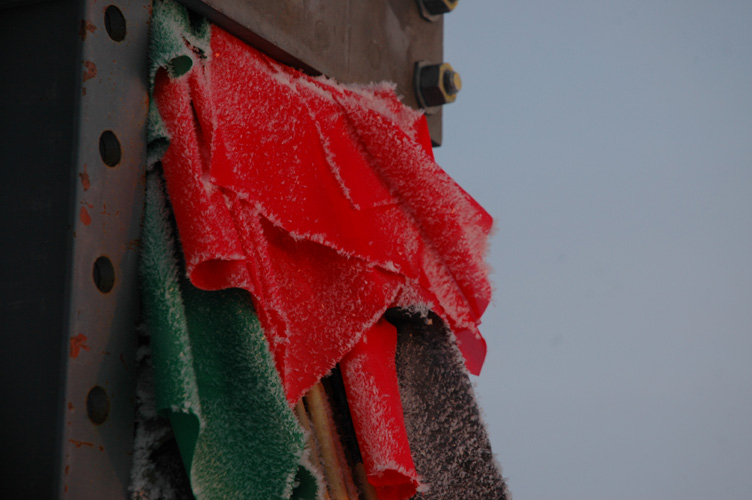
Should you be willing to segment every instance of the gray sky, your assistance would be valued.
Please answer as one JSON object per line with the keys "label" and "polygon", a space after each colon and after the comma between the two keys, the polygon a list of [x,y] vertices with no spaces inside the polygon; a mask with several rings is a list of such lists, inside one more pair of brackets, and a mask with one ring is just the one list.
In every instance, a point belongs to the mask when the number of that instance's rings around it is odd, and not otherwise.
{"label": "gray sky", "polygon": [[481,325],[489,345],[489,358],[477,384],[493,444],[515,500],[752,499],[752,3],[748,1],[529,1],[467,0],[446,17],[445,57],[462,75],[464,87],[456,103],[444,108],[444,146],[437,151],[437,161],[493,214],[498,224],[489,257],[496,289],[495,302]]}

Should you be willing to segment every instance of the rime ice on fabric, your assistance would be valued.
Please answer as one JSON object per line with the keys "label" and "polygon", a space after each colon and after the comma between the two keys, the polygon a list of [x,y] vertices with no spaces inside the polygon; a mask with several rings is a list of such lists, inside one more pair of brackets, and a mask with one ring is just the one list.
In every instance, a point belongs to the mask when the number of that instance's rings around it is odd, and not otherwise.
{"label": "rime ice on fabric", "polygon": [[361,451],[368,480],[374,487],[380,500],[400,500],[414,497],[419,485],[418,477],[412,457],[404,420],[396,368],[397,330],[393,325],[382,319],[362,337],[360,342],[347,354],[340,364],[341,371],[356,435]]}
{"label": "rime ice on fabric", "polygon": [[347,87],[319,78],[312,78],[272,61],[214,26],[208,58],[182,78],[171,79],[163,72],[157,75],[155,97],[170,134],[171,145],[162,161],[191,281],[207,291],[238,286],[252,293],[291,404],[348,352],[389,306],[425,306],[444,317],[460,339],[470,370],[478,372],[486,349],[476,327],[491,295],[483,255],[492,218],[433,161],[425,118],[401,104],[387,87]]}
{"label": "rime ice on fabric", "polygon": [[[185,75],[171,79],[163,70],[157,74],[153,95],[170,136],[170,146],[161,160],[191,282],[202,290],[241,288],[250,291],[290,405],[352,350],[373,356],[363,337],[383,330],[377,324],[387,308],[397,306],[438,313],[454,331],[470,371],[478,374],[485,355],[485,343],[476,328],[491,296],[483,257],[492,218],[434,162],[425,117],[401,104],[389,86],[343,86],[323,78],[312,78],[270,60],[218,28],[212,26],[210,51]],[[410,498],[418,482],[409,454],[400,410],[392,408],[398,419],[390,429],[375,429],[364,457],[369,479],[382,482],[384,498]],[[349,396],[374,387],[379,397],[359,403],[365,406],[398,395],[392,348],[390,372],[379,384],[366,384],[358,362],[342,368]],[[378,442],[397,438],[392,454]]]}

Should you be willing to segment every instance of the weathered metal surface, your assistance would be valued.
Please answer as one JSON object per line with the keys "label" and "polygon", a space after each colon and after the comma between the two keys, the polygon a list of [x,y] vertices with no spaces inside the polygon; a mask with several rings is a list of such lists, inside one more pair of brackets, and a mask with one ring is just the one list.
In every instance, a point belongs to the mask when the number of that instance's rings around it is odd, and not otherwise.
{"label": "weathered metal surface", "polygon": [[[443,19],[431,22],[422,18],[415,0],[181,0],[186,6],[209,19],[236,36],[280,61],[313,73],[321,73],[344,83],[366,83],[387,80],[395,83],[406,104],[417,108],[418,104],[413,85],[415,63],[420,61],[435,64],[443,62]],[[428,115],[432,139],[437,146],[441,143],[441,109]]]}
{"label": "weathered metal surface", "polygon": [[145,131],[148,97],[146,78],[148,28],[150,17],[150,2],[143,0],[119,0],[102,3],[95,1],[86,2],[79,29],[81,39],[79,92],[80,99],[73,228],[71,290],[63,446],[63,470],[60,499],[126,498],[132,459],[135,377],[136,322],[138,317],[138,278],[137,267],[141,216],[143,203],[145,155]]}
{"label": "weathered metal surface", "polygon": [[[109,37],[103,15],[110,2],[56,0],[44,2],[4,2],[0,7],[0,40],[7,54],[0,60],[0,181],[2,212],[0,310],[3,320],[0,338],[0,400],[2,404],[0,430],[3,444],[2,497],[17,499],[125,499],[130,468],[133,421],[135,326],[138,313],[136,262],[142,202],[146,107],[146,54],[150,1],[115,0],[128,25],[120,43]],[[111,130],[121,147],[119,157],[105,138],[105,164],[100,153],[100,136],[104,130]]]}

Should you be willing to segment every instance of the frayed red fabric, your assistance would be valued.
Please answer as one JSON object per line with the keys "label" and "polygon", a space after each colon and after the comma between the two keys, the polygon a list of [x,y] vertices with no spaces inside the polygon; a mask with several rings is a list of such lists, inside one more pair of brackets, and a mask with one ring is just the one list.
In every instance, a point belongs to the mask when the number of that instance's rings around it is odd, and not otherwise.
{"label": "frayed red fabric", "polygon": [[382,319],[361,337],[360,341],[339,363],[355,430],[368,480],[373,485],[380,500],[400,500],[410,498],[416,493],[419,483],[409,446],[399,391],[395,360],[397,344],[397,330],[393,325]]}
{"label": "frayed red fabric", "polygon": [[170,80],[163,71],[157,75],[155,98],[172,140],[162,162],[191,281],[207,291],[237,286],[252,292],[291,404],[295,401],[353,347],[360,337],[391,306],[420,306],[437,312],[462,339],[460,347],[472,372],[478,373],[485,355],[485,344],[476,327],[491,295],[483,258],[492,218],[434,162],[424,116],[402,105],[389,87],[346,87],[321,78],[313,78],[276,63],[216,27],[212,31],[212,55],[181,78]]}
{"label": "frayed red fabric", "polygon": [[[452,328],[471,373],[479,373],[487,347],[477,328],[491,295],[484,258],[492,218],[435,163],[425,117],[400,103],[389,85],[344,86],[323,78],[310,77],[273,61],[218,28],[211,27],[211,54],[184,76],[171,80],[163,70],[156,75],[154,97],[170,136],[170,145],[161,162],[190,278],[195,287],[210,290],[238,287],[250,292],[291,405],[350,352],[374,343],[360,344],[364,334],[374,329],[388,307],[405,307],[420,311],[434,310]],[[384,498],[400,498],[415,486],[414,469],[397,462],[381,463],[371,453],[373,480],[400,476],[402,482],[380,485]],[[401,417],[392,427],[393,434],[405,433]],[[349,383],[348,395],[365,389]]]}

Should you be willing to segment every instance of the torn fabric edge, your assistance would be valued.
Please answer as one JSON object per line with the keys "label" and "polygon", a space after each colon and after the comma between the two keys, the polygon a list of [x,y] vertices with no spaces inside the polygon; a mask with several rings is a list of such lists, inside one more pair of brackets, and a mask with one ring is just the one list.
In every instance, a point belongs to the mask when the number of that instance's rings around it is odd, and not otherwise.
{"label": "torn fabric edge", "polygon": [[[462,341],[461,348],[473,373],[478,373],[485,353],[485,343],[476,327],[491,295],[483,255],[492,218],[433,162],[429,145],[412,144],[409,131],[380,109],[403,105],[393,96],[379,107],[344,87],[309,88],[323,83],[277,64],[213,26],[211,56],[182,79],[158,78],[160,113],[169,120],[177,145],[164,155],[165,177],[170,191],[192,282],[199,288],[212,290],[238,286],[251,291],[291,404],[336,363],[389,306],[425,304],[450,322]],[[352,207],[340,189],[320,148],[323,143],[306,111],[289,100],[289,87],[278,82],[297,78],[309,83],[301,87],[311,99],[330,90],[340,112],[324,113],[353,120],[360,137],[349,137],[341,122],[331,124],[340,144],[363,144],[369,151],[344,148],[339,154],[348,155],[363,173],[369,169],[362,158],[376,158],[380,171],[407,200],[396,206],[372,209],[363,219],[363,212]],[[248,109],[268,118],[268,122],[246,123]],[[343,291],[336,315],[323,310],[339,296],[334,289]],[[319,287],[316,293],[307,293],[299,287],[307,273],[307,284]],[[301,138],[293,133],[279,127],[300,127]],[[327,337],[318,342],[310,338],[311,331]],[[390,155],[389,136],[398,149]],[[341,282],[326,284],[333,274]],[[261,80],[252,78],[242,71],[250,71]],[[370,100],[387,99],[374,93]],[[317,102],[317,109],[325,109],[325,102]],[[248,140],[261,150],[246,147]],[[374,231],[373,241],[367,240],[370,229]],[[323,271],[322,262],[334,268]],[[311,160],[311,168],[299,162]],[[376,215],[387,209],[389,216]]]}
{"label": "torn fabric edge", "polygon": [[173,77],[179,77],[187,73],[209,51],[210,27],[208,21],[192,14],[174,0],[155,0],[152,5],[152,15],[150,27],[148,78],[149,76],[149,104],[147,120],[147,169],[151,169],[162,157],[169,144],[169,134],[154,102],[153,93],[156,73],[161,68],[165,70]]}
{"label": "torn fabric edge", "polygon": [[287,404],[283,389],[247,294],[241,291],[206,292],[195,289],[185,280],[179,278],[179,262],[173,240],[169,211],[157,169],[148,173],[142,242],[141,273],[144,308],[151,337],[157,411],[171,421],[194,494],[199,499],[229,498],[238,495],[248,499],[294,498],[302,500],[316,500],[322,490],[314,473],[308,471],[302,430]]}
{"label": "torn fabric edge", "polygon": [[[396,302],[400,305],[413,306],[418,302],[426,303],[429,306],[436,306],[435,298],[424,297],[418,297],[418,300],[406,300],[405,296]],[[195,58],[202,59],[206,55],[205,51],[197,51],[192,48],[187,56],[191,61],[192,66]],[[470,335],[469,342],[473,342],[479,339],[482,340],[477,332],[477,328],[475,328],[475,324],[470,324],[468,331]],[[374,317],[377,318],[381,316],[381,312],[387,307],[394,301],[385,301],[380,310]],[[352,197],[349,192],[345,192],[346,198],[359,209],[359,204]],[[387,205],[391,202],[386,197],[383,201],[377,201],[372,204],[374,206]],[[176,77],[179,71],[171,71],[168,66],[168,73]],[[288,374],[288,369],[281,370],[284,375]],[[481,364],[475,365],[475,370],[479,370]],[[442,311],[441,307],[434,307],[440,312]],[[174,62],[176,58],[172,58],[169,62]],[[479,310],[486,306],[477,306]],[[190,43],[183,43],[189,48]],[[426,277],[428,280],[437,278]],[[336,357],[333,357],[334,362],[336,362]],[[274,219],[269,221],[275,223]],[[185,37],[182,42],[186,42]],[[208,57],[212,57],[210,52]],[[288,398],[291,396],[288,392]],[[444,279],[440,277],[437,279]]]}

